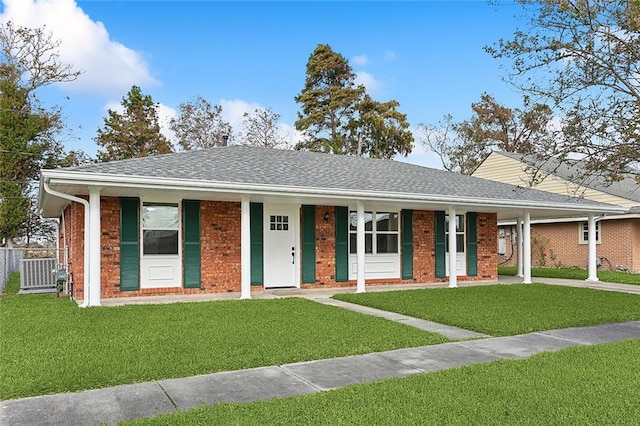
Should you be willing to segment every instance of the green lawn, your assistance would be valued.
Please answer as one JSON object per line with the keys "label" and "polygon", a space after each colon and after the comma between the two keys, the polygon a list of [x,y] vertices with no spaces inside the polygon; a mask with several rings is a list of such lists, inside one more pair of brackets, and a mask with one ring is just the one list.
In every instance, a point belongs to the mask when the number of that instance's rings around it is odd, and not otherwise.
{"label": "green lawn", "polygon": [[444,337],[393,322],[301,299],[263,300],[246,300],[160,305],[133,305],[118,307],[79,308],[70,299],[39,295],[12,296],[0,297],[0,400],[168,378],[342,356],[446,342]]}
{"label": "green lawn", "polygon": [[[572,279],[585,280],[588,276],[587,270],[578,268],[532,268],[532,277],[538,277],[551,278]],[[626,272],[616,271],[598,271],[597,275],[600,281],[615,283],[640,285],[640,274],[634,274]],[[498,271],[499,275],[506,275],[515,276],[518,268],[510,266],[499,266]]]}
{"label": "green lawn", "polygon": [[337,294],[333,298],[359,304],[451,325],[495,336],[513,335],[542,330],[634,320],[640,319],[640,296],[631,294],[608,292],[589,289],[539,284],[514,284],[455,288],[425,289],[405,291],[377,292],[358,294]]}
{"label": "green lawn", "polygon": [[557,352],[544,353],[525,360],[507,360],[368,384],[355,385],[317,394],[246,404],[222,404],[129,423],[137,425],[295,425],[299,424],[354,425],[424,425],[432,424],[453,425],[477,424],[498,425],[637,425],[640,414],[638,391],[640,387],[640,340],[630,340],[617,343],[585,347],[576,347]]}

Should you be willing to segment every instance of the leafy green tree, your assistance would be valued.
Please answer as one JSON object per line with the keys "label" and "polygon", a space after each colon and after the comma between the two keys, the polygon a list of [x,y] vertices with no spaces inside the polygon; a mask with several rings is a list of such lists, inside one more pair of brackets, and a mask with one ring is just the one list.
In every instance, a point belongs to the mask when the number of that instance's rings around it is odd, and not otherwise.
{"label": "leafy green tree", "polygon": [[303,134],[304,139],[296,145],[296,149],[301,149],[338,154],[344,154],[348,152],[351,123],[357,110],[357,105],[366,90],[363,86],[357,86],[355,82],[356,76],[345,57],[333,51],[329,45],[319,44],[309,58],[306,67],[306,74],[305,85],[300,94],[295,97],[295,101],[301,104],[301,110],[298,114],[298,119],[295,123],[295,128]]}
{"label": "leafy green tree", "polygon": [[612,180],[618,180],[623,173],[634,171],[640,180],[640,85],[638,81],[640,70],[640,2],[616,0],[520,0],[527,18],[527,26],[515,32],[512,39],[502,39],[492,46],[484,47],[493,57],[510,63],[510,72],[506,78],[525,94],[551,106],[556,114],[563,119],[563,137],[556,148],[556,156],[559,160],[583,157],[583,171],[587,174],[597,173]]}
{"label": "leafy green tree", "polygon": [[433,152],[437,154],[446,170],[464,174],[471,174],[491,151],[500,151],[534,155],[543,158],[555,152],[559,133],[552,125],[553,113],[548,106],[541,104],[532,104],[526,98],[522,109],[512,109],[499,104],[492,96],[485,93],[481,95],[480,101],[471,105],[472,115],[470,119],[457,122],[448,114],[436,125],[419,124],[422,134],[422,142]]}
{"label": "leafy green tree", "polygon": [[244,113],[242,120],[242,129],[239,134],[239,139],[242,144],[270,148],[288,148],[289,144],[285,135],[281,132],[278,124],[280,120],[280,114],[275,113],[271,108],[257,108],[251,113]]}
{"label": "leafy green tree", "polygon": [[45,107],[39,100],[36,92],[41,88],[51,84],[74,81],[81,72],[73,70],[71,65],[61,61],[58,54],[59,41],[55,40],[41,28],[34,29],[14,26],[12,22],[0,25],[0,241],[4,239],[7,246],[12,246],[14,238],[20,235],[28,218],[29,208],[30,183],[37,178],[40,168],[56,166],[62,147],[55,137],[63,128],[60,107]]}
{"label": "leafy green tree", "polygon": [[134,85],[121,102],[124,112],[121,114],[109,108],[108,117],[104,118],[104,125],[102,129],[98,129],[97,136],[93,139],[103,149],[98,152],[98,161],[108,161],[142,157],[173,152],[172,143],[161,133],[158,117],[157,104],[153,102],[152,97],[142,93],[139,87]]}
{"label": "leafy green tree", "polygon": [[302,109],[295,124],[297,130],[303,132],[304,139],[294,148],[338,154],[361,155],[379,158],[392,158],[398,154],[406,155],[411,152],[413,145],[413,138],[405,115],[395,110],[399,105],[398,101],[377,102],[368,95],[364,86],[356,84],[356,76],[348,62],[342,55],[333,51],[330,46],[319,44],[307,61],[305,86],[299,94],[293,99],[300,104]]}
{"label": "leafy green tree", "polygon": [[412,133],[409,129],[409,124],[406,120],[406,115],[397,111],[398,102],[393,100],[384,103],[373,100],[370,96],[365,94],[364,98],[358,105],[358,117],[352,121],[353,135],[348,153],[360,155],[365,154],[372,158],[378,158],[391,159],[398,154],[407,155],[412,151],[414,138]]}
{"label": "leafy green tree", "polygon": [[232,139],[232,129],[230,124],[221,118],[222,107],[217,105],[212,106],[207,100],[202,97],[197,97],[195,100],[179,104],[180,115],[171,119],[170,123],[170,127],[177,137],[180,147],[184,150],[195,150],[221,146],[225,143],[229,143]]}

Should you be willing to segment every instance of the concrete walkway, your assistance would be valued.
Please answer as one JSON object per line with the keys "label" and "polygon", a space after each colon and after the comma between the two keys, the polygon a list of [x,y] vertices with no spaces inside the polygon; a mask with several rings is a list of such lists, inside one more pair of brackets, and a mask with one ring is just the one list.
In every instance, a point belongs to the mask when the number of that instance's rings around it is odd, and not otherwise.
{"label": "concrete walkway", "polygon": [[640,321],[554,330],[507,337],[489,338],[337,358],[266,367],[120,386],[88,391],[41,396],[0,402],[0,425],[96,425],[106,423],[112,425],[122,421],[151,416],[225,402],[249,402],[326,391],[347,385],[374,381],[387,378],[399,377],[503,359],[525,358],[544,351],[553,351],[573,346],[611,342],[632,338],[640,338]]}
{"label": "concrete walkway", "polygon": [[[525,358],[541,352],[557,350],[573,346],[612,342],[632,338],[640,338],[640,321],[554,330],[507,337],[492,338],[478,333],[428,321],[335,300],[329,297],[338,292],[352,292],[352,288],[313,290],[281,290],[260,292],[256,298],[305,297],[319,302],[389,319],[425,330],[442,334],[453,340],[475,339],[437,345],[402,349],[361,355],[218,373],[182,378],[111,387],[101,389],[0,401],[0,425],[83,425],[116,424],[123,421],[225,402],[249,402],[326,391],[347,385],[434,371],[509,358]],[[640,286],[570,280],[535,278],[537,282],[640,294]],[[167,296],[158,298],[122,299],[103,304],[142,303],[169,303],[179,301],[192,301],[236,299],[235,293],[191,298]],[[417,285],[370,286],[366,291],[375,291],[446,287],[446,284],[415,284]],[[518,277],[500,277],[499,284],[509,284],[521,282]],[[497,284],[493,283],[460,283],[460,286]]]}

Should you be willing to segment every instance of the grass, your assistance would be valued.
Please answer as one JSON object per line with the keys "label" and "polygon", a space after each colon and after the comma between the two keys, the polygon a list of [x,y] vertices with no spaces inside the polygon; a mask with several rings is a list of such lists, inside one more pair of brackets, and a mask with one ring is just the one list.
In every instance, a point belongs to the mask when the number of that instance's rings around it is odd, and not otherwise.
{"label": "grass", "polygon": [[342,356],[446,342],[442,336],[424,332],[401,324],[301,299],[223,301],[203,303],[182,303],[166,305],[133,305],[118,307],[79,308],[70,299],[39,295],[0,297],[0,400],[68,391],[75,391],[152,380]]}
{"label": "grass", "polygon": [[20,289],[20,277],[19,272],[16,271],[11,274],[3,290],[4,295],[5,294],[17,294]]}
{"label": "grass", "polygon": [[513,335],[536,331],[559,328],[636,320],[640,319],[640,296],[631,294],[608,292],[589,289],[537,284],[500,285],[469,287],[453,289],[425,289],[405,291],[375,292],[360,294],[337,294],[333,298],[455,326],[495,336]]}
{"label": "grass", "polygon": [[[539,268],[532,268],[532,276],[535,277],[585,280],[588,276],[587,270],[578,268]],[[613,283],[630,284],[640,285],[640,274],[631,273],[619,271],[598,271],[597,275],[600,281]],[[506,275],[515,276],[517,273],[517,268],[513,266],[499,266],[498,271],[499,275]]]}
{"label": "grass", "polygon": [[496,424],[522,425],[605,424],[636,425],[640,416],[640,405],[637,398],[640,384],[640,340],[630,340],[611,344],[571,348],[561,351],[540,354],[525,360],[506,360],[438,372],[351,386],[317,394],[245,404],[223,404],[127,423],[131,425],[199,425],[206,424],[245,425],[336,424],[353,425]]}

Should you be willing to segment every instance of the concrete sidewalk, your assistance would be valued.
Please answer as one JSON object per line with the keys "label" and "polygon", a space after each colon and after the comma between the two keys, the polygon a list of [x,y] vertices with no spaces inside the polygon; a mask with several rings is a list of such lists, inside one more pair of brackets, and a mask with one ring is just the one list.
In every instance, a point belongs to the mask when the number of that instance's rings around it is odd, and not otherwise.
{"label": "concrete sidewalk", "polygon": [[0,402],[0,425],[82,425],[115,424],[120,421],[146,417],[220,403],[257,401],[325,391],[347,385],[434,371],[509,358],[525,358],[544,351],[553,351],[573,346],[611,342],[632,338],[640,338],[640,321],[545,331],[515,336],[472,340],[354,356],[266,367],[120,386],[88,391],[34,397]]}

